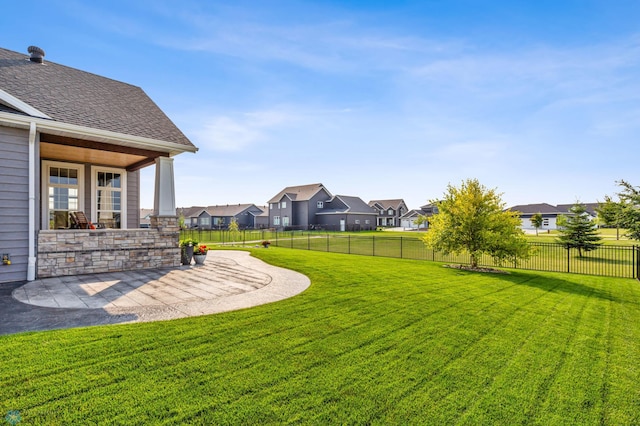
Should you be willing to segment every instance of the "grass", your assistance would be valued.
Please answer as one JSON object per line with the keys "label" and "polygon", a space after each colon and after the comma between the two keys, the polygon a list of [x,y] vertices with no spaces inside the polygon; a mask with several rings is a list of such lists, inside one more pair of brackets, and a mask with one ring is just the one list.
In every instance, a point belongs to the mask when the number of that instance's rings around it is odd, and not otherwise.
{"label": "grass", "polygon": [[640,420],[640,286],[634,280],[515,271],[508,275],[481,274],[443,268],[437,263],[270,248],[253,251],[255,255],[269,262],[304,272],[313,282],[305,293],[284,301],[237,312],[154,323],[107,326],[1,336],[0,414],[18,409],[24,424],[503,424],[637,424]]}

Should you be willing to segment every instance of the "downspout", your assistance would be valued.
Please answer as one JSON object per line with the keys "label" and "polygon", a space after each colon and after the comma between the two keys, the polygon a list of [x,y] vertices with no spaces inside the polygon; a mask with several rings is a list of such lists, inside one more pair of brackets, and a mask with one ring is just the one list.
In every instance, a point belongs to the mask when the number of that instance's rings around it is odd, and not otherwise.
{"label": "downspout", "polygon": [[28,208],[28,256],[27,279],[29,281],[34,281],[36,273],[35,237],[35,218],[36,214],[35,207],[35,166],[36,162],[35,155],[36,125],[34,121],[30,123],[29,142],[29,159]]}

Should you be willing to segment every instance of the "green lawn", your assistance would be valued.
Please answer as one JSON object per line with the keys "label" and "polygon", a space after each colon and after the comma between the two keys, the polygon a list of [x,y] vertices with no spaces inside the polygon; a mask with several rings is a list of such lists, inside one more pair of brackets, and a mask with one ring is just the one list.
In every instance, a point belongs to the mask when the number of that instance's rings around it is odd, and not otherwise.
{"label": "green lawn", "polygon": [[0,336],[1,360],[0,414],[18,409],[24,424],[290,424],[640,424],[640,286],[636,280],[515,271],[508,275],[468,273],[429,262],[273,248],[254,250],[255,255],[269,262],[303,272],[311,278],[312,286],[304,293],[284,301],[242,311],[156,323],[109,326]]}

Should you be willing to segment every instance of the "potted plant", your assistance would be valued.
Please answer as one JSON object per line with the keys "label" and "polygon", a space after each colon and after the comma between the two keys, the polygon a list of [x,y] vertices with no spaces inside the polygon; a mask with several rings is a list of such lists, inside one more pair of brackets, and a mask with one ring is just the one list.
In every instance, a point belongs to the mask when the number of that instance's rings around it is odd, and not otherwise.
{"label": "potted plant", "polygon": [[188,238],[180,242],[181,252],[181,263],[184,265],[190,265],[193,257],[194,251],[194,247],[198,246],[198,242],[190,238]]}
{"label": "potted plant", "polygon": [[271,244],[270,241],[266,240],[265,241],[261,241],[263,242],[261,243],[264,248],[269,248],[270,244]]}
{"label": "potted plant", "polygon": [[194,249],[193,255],[196,265],[203,265],[206,258],[206,255],[208,251],[208,247],[205,245],[197,245]]}

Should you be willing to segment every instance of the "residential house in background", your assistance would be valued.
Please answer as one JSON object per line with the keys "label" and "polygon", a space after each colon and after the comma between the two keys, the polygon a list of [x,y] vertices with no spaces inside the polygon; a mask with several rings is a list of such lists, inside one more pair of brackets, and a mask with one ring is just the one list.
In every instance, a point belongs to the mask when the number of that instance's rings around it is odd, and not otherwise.
{"label": "residential house in background", "polygon": [[[173,156],[185,152],[197,152],[196,148],[148,96],[138,87],[44,60],[44,50],[30,45],[28,55],[0,48],[0,157],[4,166],[0,169],[0,252],[11,260],[0,266],[0,282],[27,280],[42,277],[180,265],[175,207]],[[140,229],[140,169],[155,164],[154,211],[150,221],[150,229]],[[100,229],[72,229],[75,227]]]}
{"label": "residential house in background", "polygon": [[140,220],[139,224],[140,228],[150,228],[151,222],[151,218],[153,215],[153,209],[147,209],[143,208],[141,209],[140,210]]}
{"label": "residential house in background", "polygon": [[[429,228],[429,218],[438,212],[438,207],[434,204],[427,204],[417,209],[413,209],[411,210],[401,217],[401,225],[404,229],[425,230]],[[427,221],[424,221],[419,225],[416,223],[420,217],[425,217]]]}
{"label": "residential house in background", "polygon": [[269,227],[283,229],[309,229],[317,225],[316,214],[324,209],[324,204],[334,196],[320,183],[286,187],[268,201],[269,211]]}
{"label": "residential house in background", "polygon": [[[581,203],[585,208],[588,216],[590,220],[595,220],[598,215],[597,210],[601,203]],[[569,213],[574,204],[560,204],[556,206],[558,210],[563,211]]]}
{"label": "residential house in background", "polygon": [[263,210],[254,204],[238,204],[236,205],[219,205],[204,207],[194,207],[178,209],[178,216],[183,215],[185,222],[185,226],[189,228],[208,229],[227,229],[232,220],[236,220],[241,229],[256,229],[256,217],[263,214]]}
{"label": "residential house in background", "polygon": [[[572,214],[570,211],[574,204],[562,204],[555,206],[545,203],[534,204],[518,205],[509,208],[508,210],[520,212],[521,228],[527,230],[536,229],[531,222],[531,217],[538,212],[542,215],[543,223],[540,230],[555,230],[558,228],[557,221],[559,216],[568,216]],[[597,216],[596,210],[600,203],[580,203],[585,206],[590,219],[595,220]]]}
{"label": "residential house in background", "polygon": [[390,200],[373,200],[368,203],[369,206],[374,208],[379,212],[376,225],[382,227],[401,227],[401,218],[409,211],[403,199],[392,199]]}
{"label": "residential house in background", "polygon": [[367,205],[364,201],[357,197],[340,195],[333,196],[323,184],[314,184],[286,187],[268,202],[269,210],[269,226],[278,229],[299,229],[304,230],[313,229],[356,230],[375,229],[377,211]]}
{"label": "residential house in background", "polygon": [[316,224],[325,229],[333,229],[341,231],[351,231],[370,230],[375,229],[376,218],[378,217],[378,212],[375,208],[371,207],[358,197],[352,196],[337,195],[323,203],[323,208],[316,212]]}

